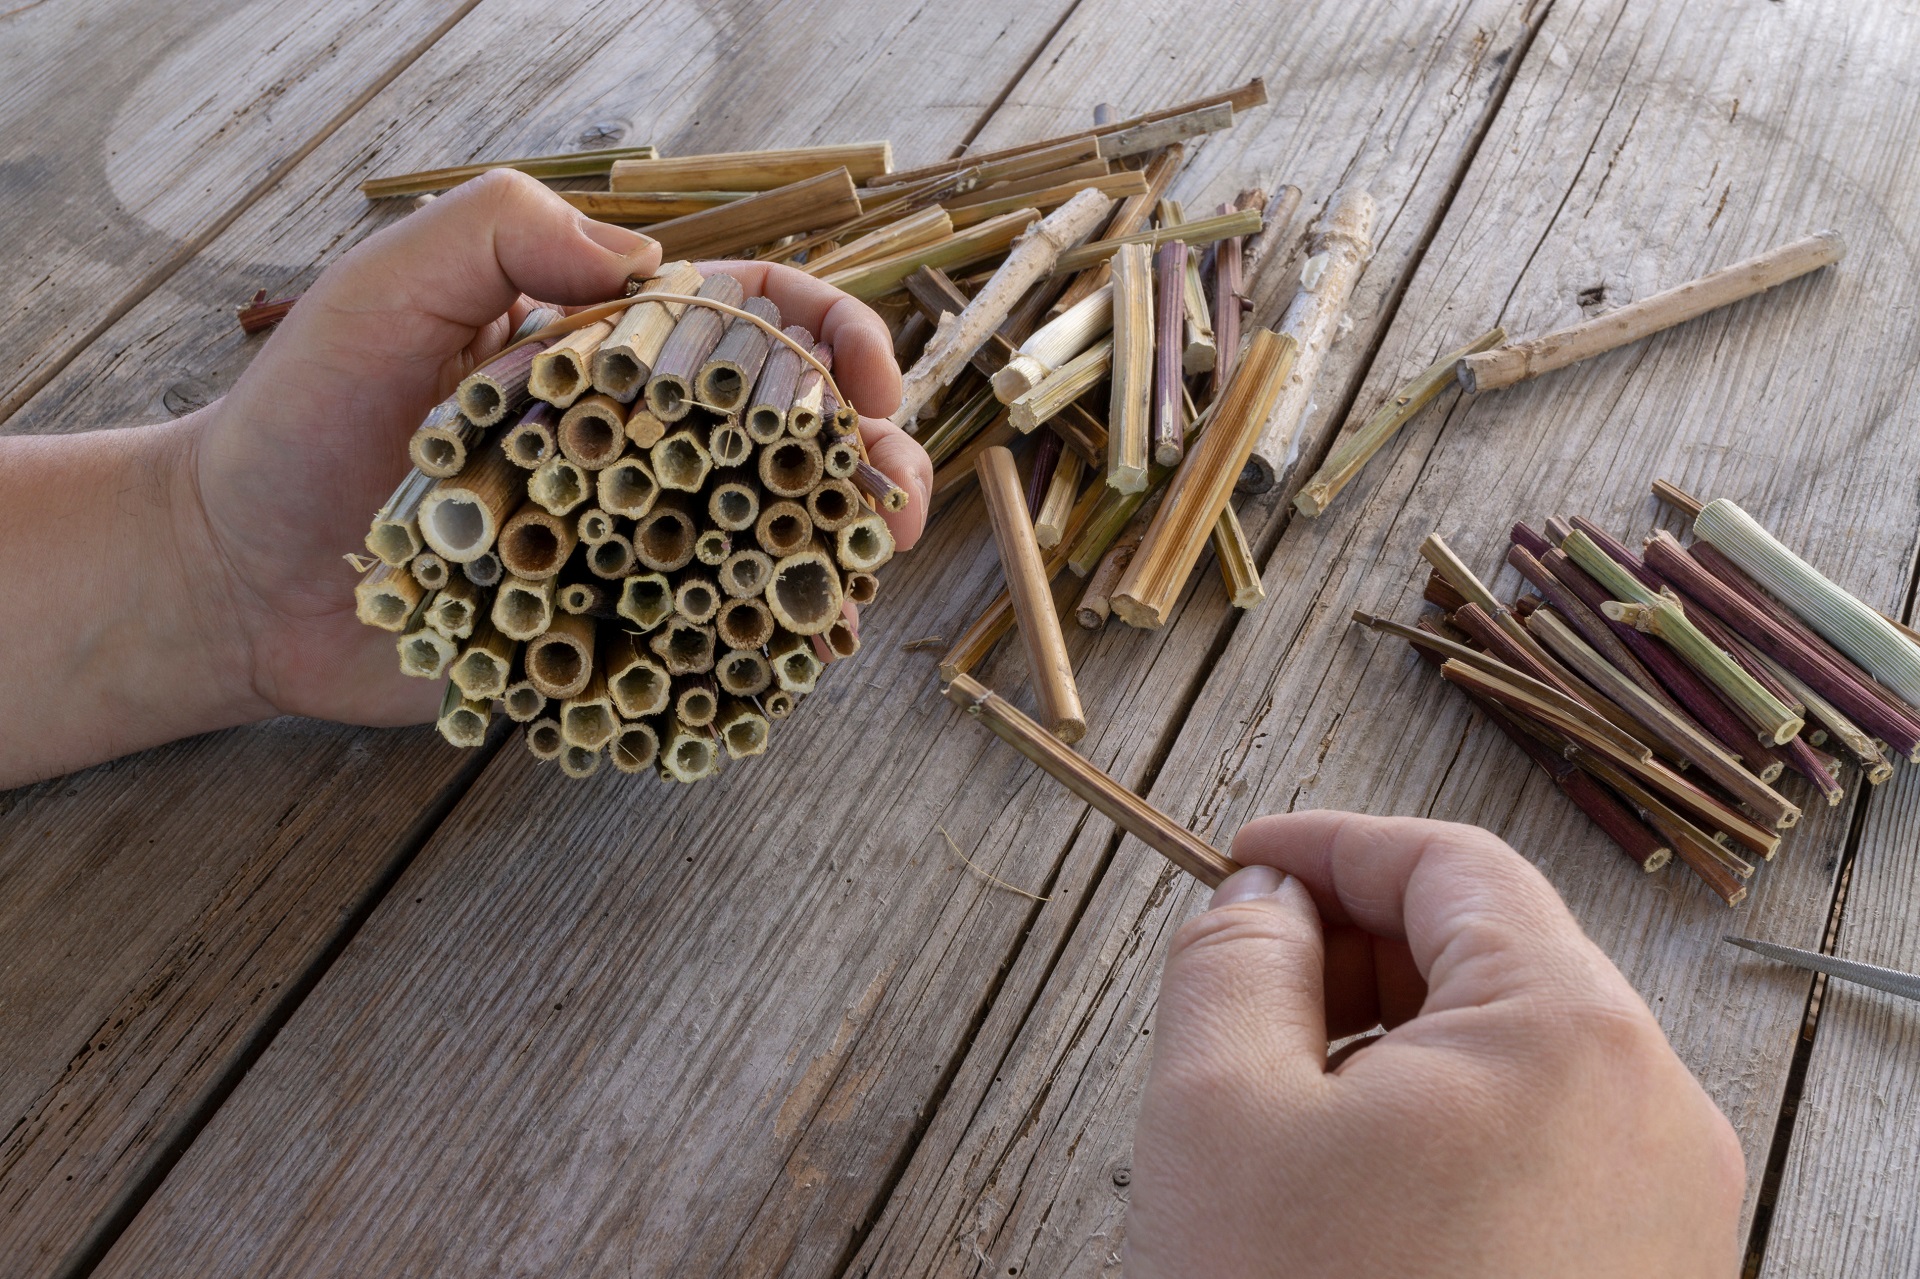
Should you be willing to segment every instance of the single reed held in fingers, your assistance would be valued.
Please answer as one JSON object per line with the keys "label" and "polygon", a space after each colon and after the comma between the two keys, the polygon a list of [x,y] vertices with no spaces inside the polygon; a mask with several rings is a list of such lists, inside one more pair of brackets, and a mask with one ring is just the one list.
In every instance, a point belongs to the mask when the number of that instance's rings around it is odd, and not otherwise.
{"label": "single reed held in fingers", "polygon": [[437,724],[444,740],[467,749],[484,745],[495,703],[525,729],[527,750],[577,779],[602,770],[695,782],[778,746],[773,729],[824,676],[826,661],[853,658],[861,648],[849,607],[877,598],[876,572],[895,550],[883,513],[904,509],[906,490],[869,462],[855,416],[831,376],[831,350],[725,273],[703,279],[688,263],[670,264],[623,299],[545,320],[461,382],[461,394],[432,410],[409,449],[428,465],[410,472],[371,521],[355,602],[358,619],[388,634],[403,673],[448,682]]}

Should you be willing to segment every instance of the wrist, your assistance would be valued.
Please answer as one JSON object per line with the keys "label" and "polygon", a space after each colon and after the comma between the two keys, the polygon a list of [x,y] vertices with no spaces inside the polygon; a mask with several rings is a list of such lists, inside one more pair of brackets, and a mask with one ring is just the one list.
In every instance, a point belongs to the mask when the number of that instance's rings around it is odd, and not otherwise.
{"label": "wrist", "polygon": [[159,669],[152,673],[178,691],[175,701],[182,716],[195,722],[186,732],[208,731],[270,717],[278,711],[261,689],[255,639],[260,608],[247,591],[208,517],[200,485],[201,451],[208,427],[225,402],[218,402],[177,422],[141,430],[152,434],[148,461],[161,492],[166,520],[144,552],[141,578],[150,585],[142,592],[155,647],[163,641],[171,651],[154,653]]}

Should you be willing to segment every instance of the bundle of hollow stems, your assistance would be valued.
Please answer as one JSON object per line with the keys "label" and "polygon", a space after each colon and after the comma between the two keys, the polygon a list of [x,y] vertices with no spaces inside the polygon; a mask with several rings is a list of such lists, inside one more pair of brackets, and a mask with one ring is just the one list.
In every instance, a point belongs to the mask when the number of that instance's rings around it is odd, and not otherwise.
{"label": "bundle of hollow stems", "polygon": [[1846,764],[1875,786],[1890,777],[1893,756],[1920,763],[1920,650],[1911,636],[1807,565],[1729,500],[1702,503],[1660,481],[1654,492],[1693,516],[1696,539],[1690,546],[1659,530],[1636,552],[1581,517],[1549,519],[1544,532],[1516,523],[1506,559],[1530,588],[1510,607],[1499,602],[1436,534],[1421,547],[1432,568],[1424,597],[1443,611],[1410,627],[1356,611],[1355,621],[1401,637],[1476,702],[1635,863],[1652,873],[1676,856],[1730,906],[1742,900],[1756,859],[1770,860],[1802,809],[1775,786],[1789,770],[1805,793],[1837,806]]}
{"label": "bundle of hollow stems", "polygon": [[366,546],[379,560],[356,589],[360,620],[394,633],[403,673],[448,682],[438,729],[455,746],[481,745],[496,701],[524,728],[529,751],[582,778],[610,759],[616,768],[690,782],[766,749],[771,723],[788,716],[833,659],[853,654],[859,645],[845,605],[871,603],[894,542],[879,509],[899,510],[907,496],[867,462],[855,412],[836,394],[828,349],[724,273],[703,277],[689,262],[671,262],[627,300],[562,318],[549,311],[529,320],[530,333],[471,374],[414,434],[414,469],[373,521]]}

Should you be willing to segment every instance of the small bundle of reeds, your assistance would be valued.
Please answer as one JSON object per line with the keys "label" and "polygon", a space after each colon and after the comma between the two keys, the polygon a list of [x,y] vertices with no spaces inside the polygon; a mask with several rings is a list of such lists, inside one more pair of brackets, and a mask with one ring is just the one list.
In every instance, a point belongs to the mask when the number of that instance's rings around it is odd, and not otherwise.
{"label": "small bundle of reeds", "polygon": [[1639,555],[1583,518],[1549,519],[1544,532],[1516,523],[1506,560],[1532,589],[1507,607],[1434,535],[1421,548],[1432,567],[1424,597],[1442,610],[1410,627],[1356,611],[1355,621],[1402,638],[1467,694],[1645,871],[1656,871],[1676,855],[1729,906],[1743,900],[1756,857],[1770,860],[1802,809],[1774,784],[1792,770],[1808,793],[1833,807],[1844,798],[1844,765],[1875,786],[1890,777],[1892,755],[1920,763],[1920,646],[1904,631],[1808,566],[1730,501],[1702,503],[1661,481],[1654,492],[1694,517],[1696,540],[1690,547],[1663,530],[1647,539]]}
{"label": "small bundle of reeds", "polygon": [[378,561],[356,590],[360,620],[394,634],[403,673],[449,681],[438,728],[450,743],[471,748],[484,742],[495,702],[525,727],[528,750],[583,778],[603,764],[689,783],[766,749],[772,723],[789,715],[833,660],[852,655],[860,645],[846,605],[871,603],[894,542],[879,509],[900,509],[907,496],[867,462],[855,414],[831,382],[830,351],[732,278],[675,261],[628,299],[551,321],[476,370],[421,426],[412,449],[417,465],[374,520],[365,544]]}

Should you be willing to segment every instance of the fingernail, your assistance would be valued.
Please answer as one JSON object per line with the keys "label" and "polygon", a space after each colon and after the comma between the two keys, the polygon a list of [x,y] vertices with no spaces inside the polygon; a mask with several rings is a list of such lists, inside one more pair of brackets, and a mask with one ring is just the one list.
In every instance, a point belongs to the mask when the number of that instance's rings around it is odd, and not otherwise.
{"label": "fingernail", "polygon": [[1245,867],[1231,875],[1220,884],[1211,899],[1209,909],[1216,908],[1275,894],[1287,878],[1276,869],[1261,864]]}
{"label": "fingernail", "polygon": [[581,229],[588,238],[601,247],[628,259],[650,250],[657,248],[656,242],[648,236],[628,228],[585,218],[581,219]]}

